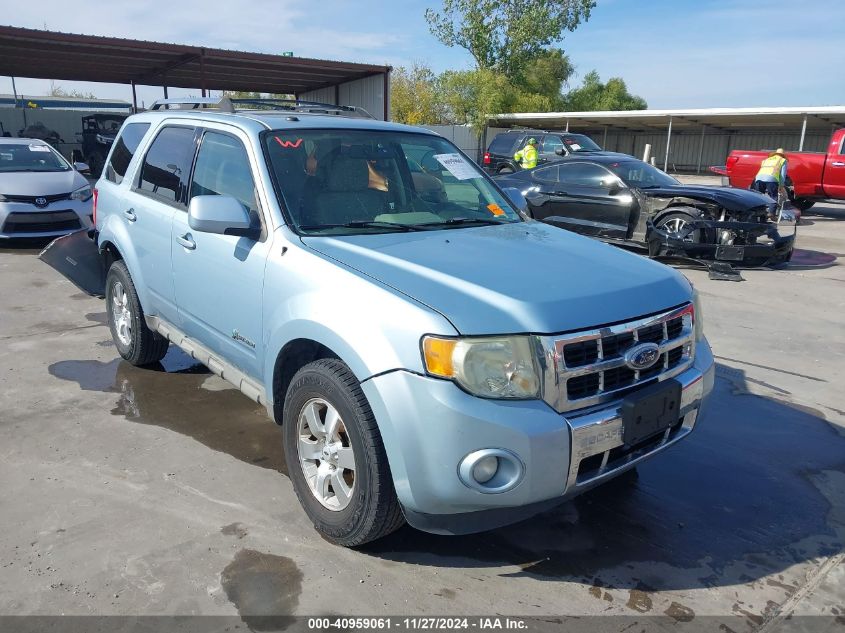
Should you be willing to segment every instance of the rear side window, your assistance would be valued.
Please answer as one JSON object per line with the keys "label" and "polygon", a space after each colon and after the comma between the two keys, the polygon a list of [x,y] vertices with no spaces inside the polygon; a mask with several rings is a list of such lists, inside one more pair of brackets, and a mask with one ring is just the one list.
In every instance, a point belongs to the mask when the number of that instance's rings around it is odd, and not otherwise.
{"label": "rear side window", "polygon": [[616,179],[609,171],[604,168],[594,164],[586,163],[575,163],[561,166],[559,176],[559,181],[564,184],[587,187],[602,187],[608,181]]}
{"label": "rear side window", "polygon": [[124,127],[119,137],[116,141],[105,174],[106,179],[117,184],[121,183],[126,173],[128,166],[140,143],[150,126],[150,123],[130,123]]}
{"label": "rear side window", "polygon": [[516,144],[517,140],[519,140],[519,135],[513,134],[501,133],[493,139],[488,150],[491,153],[503,155],[510,155],[512,149]]}
{"label": "rear side window", "polygon": [[194,147],[195,128],[173,126],[164,128],[159,132],[146,155],[142,165],[138,190],[149,194],[170,204],[184,204],[186,200],[186,181],[189,176]]}
{"label": "rear side window", "polygon": [[204,134],[194,169],[194,174],[191,186],[190,197],[202,195],[226,195],[234,197],[248,209],[253,219],[257,219],[258,208],[255,185],[245,147],[238,139],[226,134],[210,131]]}

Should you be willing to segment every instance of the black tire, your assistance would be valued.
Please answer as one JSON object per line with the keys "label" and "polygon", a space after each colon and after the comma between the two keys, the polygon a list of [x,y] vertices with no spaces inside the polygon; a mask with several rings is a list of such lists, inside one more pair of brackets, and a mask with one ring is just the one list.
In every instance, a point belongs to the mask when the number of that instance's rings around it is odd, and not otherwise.
{"label": "black tire", "polygon": [[[296,373],[286,393],[283,412],[283,427],[284,449],[289,475],[298,498],[317,531],[330,542],[347,547],[354,547],[380,538],[396,530],[404,524],[404,518],[393,486],[393,482],[382,440],[374,416],[357,380],[346,364],[337,359],[321,359],[308,364]],[[354,481],[348,503],[343,509],[331,509],[323,504],[308,484],[300,456],[300,415],[314,400],[322,400],[334,407],[341,419],[347,441],[355,458]]]}
{"label": "black tire", "polygon": [[514,171],[511,167],[507,166],[504,166],[499,169],[497,173],[501,175],[514,173]]}
{"label": "black tire", "polygon": [[797,198],[792,203],[796,208],[803,212],[808,210],[815,205],[815,200],[810,200],[806,198]]}
{"label": "black tire", "polygon": [[[676,226],[690,223],[696,221],[696,217],[691,213],[680,211],[673,211],[662,216],[656,224],[657,228],[668,232],[672,235]],[[705,243],[712,243],[715,239],[715,230],[706,228],[693,231],[687,235],[684,241],[694,244]]]}
{"label": "black tire", "polygon": [[[126,265],[121,259],[111,265],[106,278],[106,307],[109,326],[113,340],[121,357],[134,366],[143,366],[155,363],[164,358],[169,346],[169,341],[147,327],[137,293]],[[119,325],[121,321],[130,325],[129,331],[122,330]],[[121,305],[125,306],[128,316],[122,321]],[[121,288],[125,299],[116,301],[116,296],[120,297]]]}

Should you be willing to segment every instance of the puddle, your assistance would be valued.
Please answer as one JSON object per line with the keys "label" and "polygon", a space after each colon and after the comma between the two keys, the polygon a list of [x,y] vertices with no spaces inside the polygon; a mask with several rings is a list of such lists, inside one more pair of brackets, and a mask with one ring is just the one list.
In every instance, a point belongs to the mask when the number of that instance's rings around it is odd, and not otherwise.
{"label": "puddle", "polygon": [[248,530],[246,526],[239,522],[237,522],[224,526],[220,530],[221,534],[229,536],[236,536],[239,540],[242,539],[248,535]]}
{"label": "puddle", "polygon": [[[638,467],[637,476],[618,479],[545,513],[518,524],[485,533],[459,537],[444,537],[419,532],[407,526],[382,540],[361,548],[376,557],[418,565],[492,568],[515,566],[515,570],[502,575],[585,583],[589,586],[630,589],[631,610],[645,610],[649,592],[742,584],[824,556],[845,551],[845,532],[830,512],[834,502],[818,489],[816,473],[845,472],[845,438],[821,417],[779,401],[736,391],[735,385],[720,377],[707,413],[692,435],[676,446]],[[671,616],[688,617],[677,609]]]}
{"label": "puddle", "polygon": [[111,361],[85,360],[66,360],[49,365],[48,372],[56,378],[77,383],[82,390],[118,394],[117,400],[111,413],[137,423],[159,426],[193,438],[213,450],[226,453],[242,461],[287,474],[281,440],[281,430],[269,419],[265,408],[254,403],[175,346],[171,346],[165,358],[152,367],[136,368],[119,358]]}
{"label": "puddle", "polygon": [[274,631],[283,630],[294,623],[293,614],[298,604],[303,575],[293,560],[285,557],[262,553],[254,550],[245,549],[238,552],[233,560],[221,573],[221,584],[228,598],[235,606],[246,625],[253,631]]}

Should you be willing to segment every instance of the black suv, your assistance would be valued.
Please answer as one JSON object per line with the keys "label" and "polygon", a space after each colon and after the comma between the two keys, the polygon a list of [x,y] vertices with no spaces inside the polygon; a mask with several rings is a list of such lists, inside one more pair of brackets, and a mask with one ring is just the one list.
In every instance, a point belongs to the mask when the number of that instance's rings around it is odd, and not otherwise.
{"label": "black suv", "polygon": [[98,113],[82,117],[82,127],[81,142],[83,159],[89,166],[92,176],[97,177],[101,175],[105,160],[114,141],[118,131],[126,118],[126,115],[107,113]]}
{"label": "black suv", "polygon": [[500,133],[493,139],[483,157],[483,167],[488,174],[503,174],[512,173],[521,169],[518,163],[513,159],[513,155],[526,144],[527,140],[532,137],[537,140],[538,158],[538,164],[556,160],[563,156],[567,156],[577,152],[601,151],[600,147],[586,135],[568,132],[519,129]]}

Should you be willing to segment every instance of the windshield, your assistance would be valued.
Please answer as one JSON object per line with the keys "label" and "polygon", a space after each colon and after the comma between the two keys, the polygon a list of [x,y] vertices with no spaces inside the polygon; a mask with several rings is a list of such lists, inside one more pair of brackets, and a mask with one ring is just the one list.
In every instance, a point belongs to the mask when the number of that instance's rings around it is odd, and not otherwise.
{"label": "windshield", "polygon": [[295,227],[304,234],[342,234],[441,229],[523,221],[520,215],[475,164],[467,159],[448,141],[433,135],[400,132],[338,129],[332,130],[278,130],[265,133],[264,142],[274,179]]}
{"label": "windshield", "polygon": [[71,169],[70,165],[49,146],[42,143],[20,144],[0,143],[0,172],[44,172],[67,171]]}
{"label": "windshield", "polygon": [[601,147],[595,143],[592,139],[587,136],[580,134],[566,134],[561,136],[561,138],[568,151],[573,152],[601,151]]}
{"label": "windshield", "polygon": [[606,165],[630,187],[648,188],[680,185],[679,181],[653,166],[641,161],[624,161]]}

